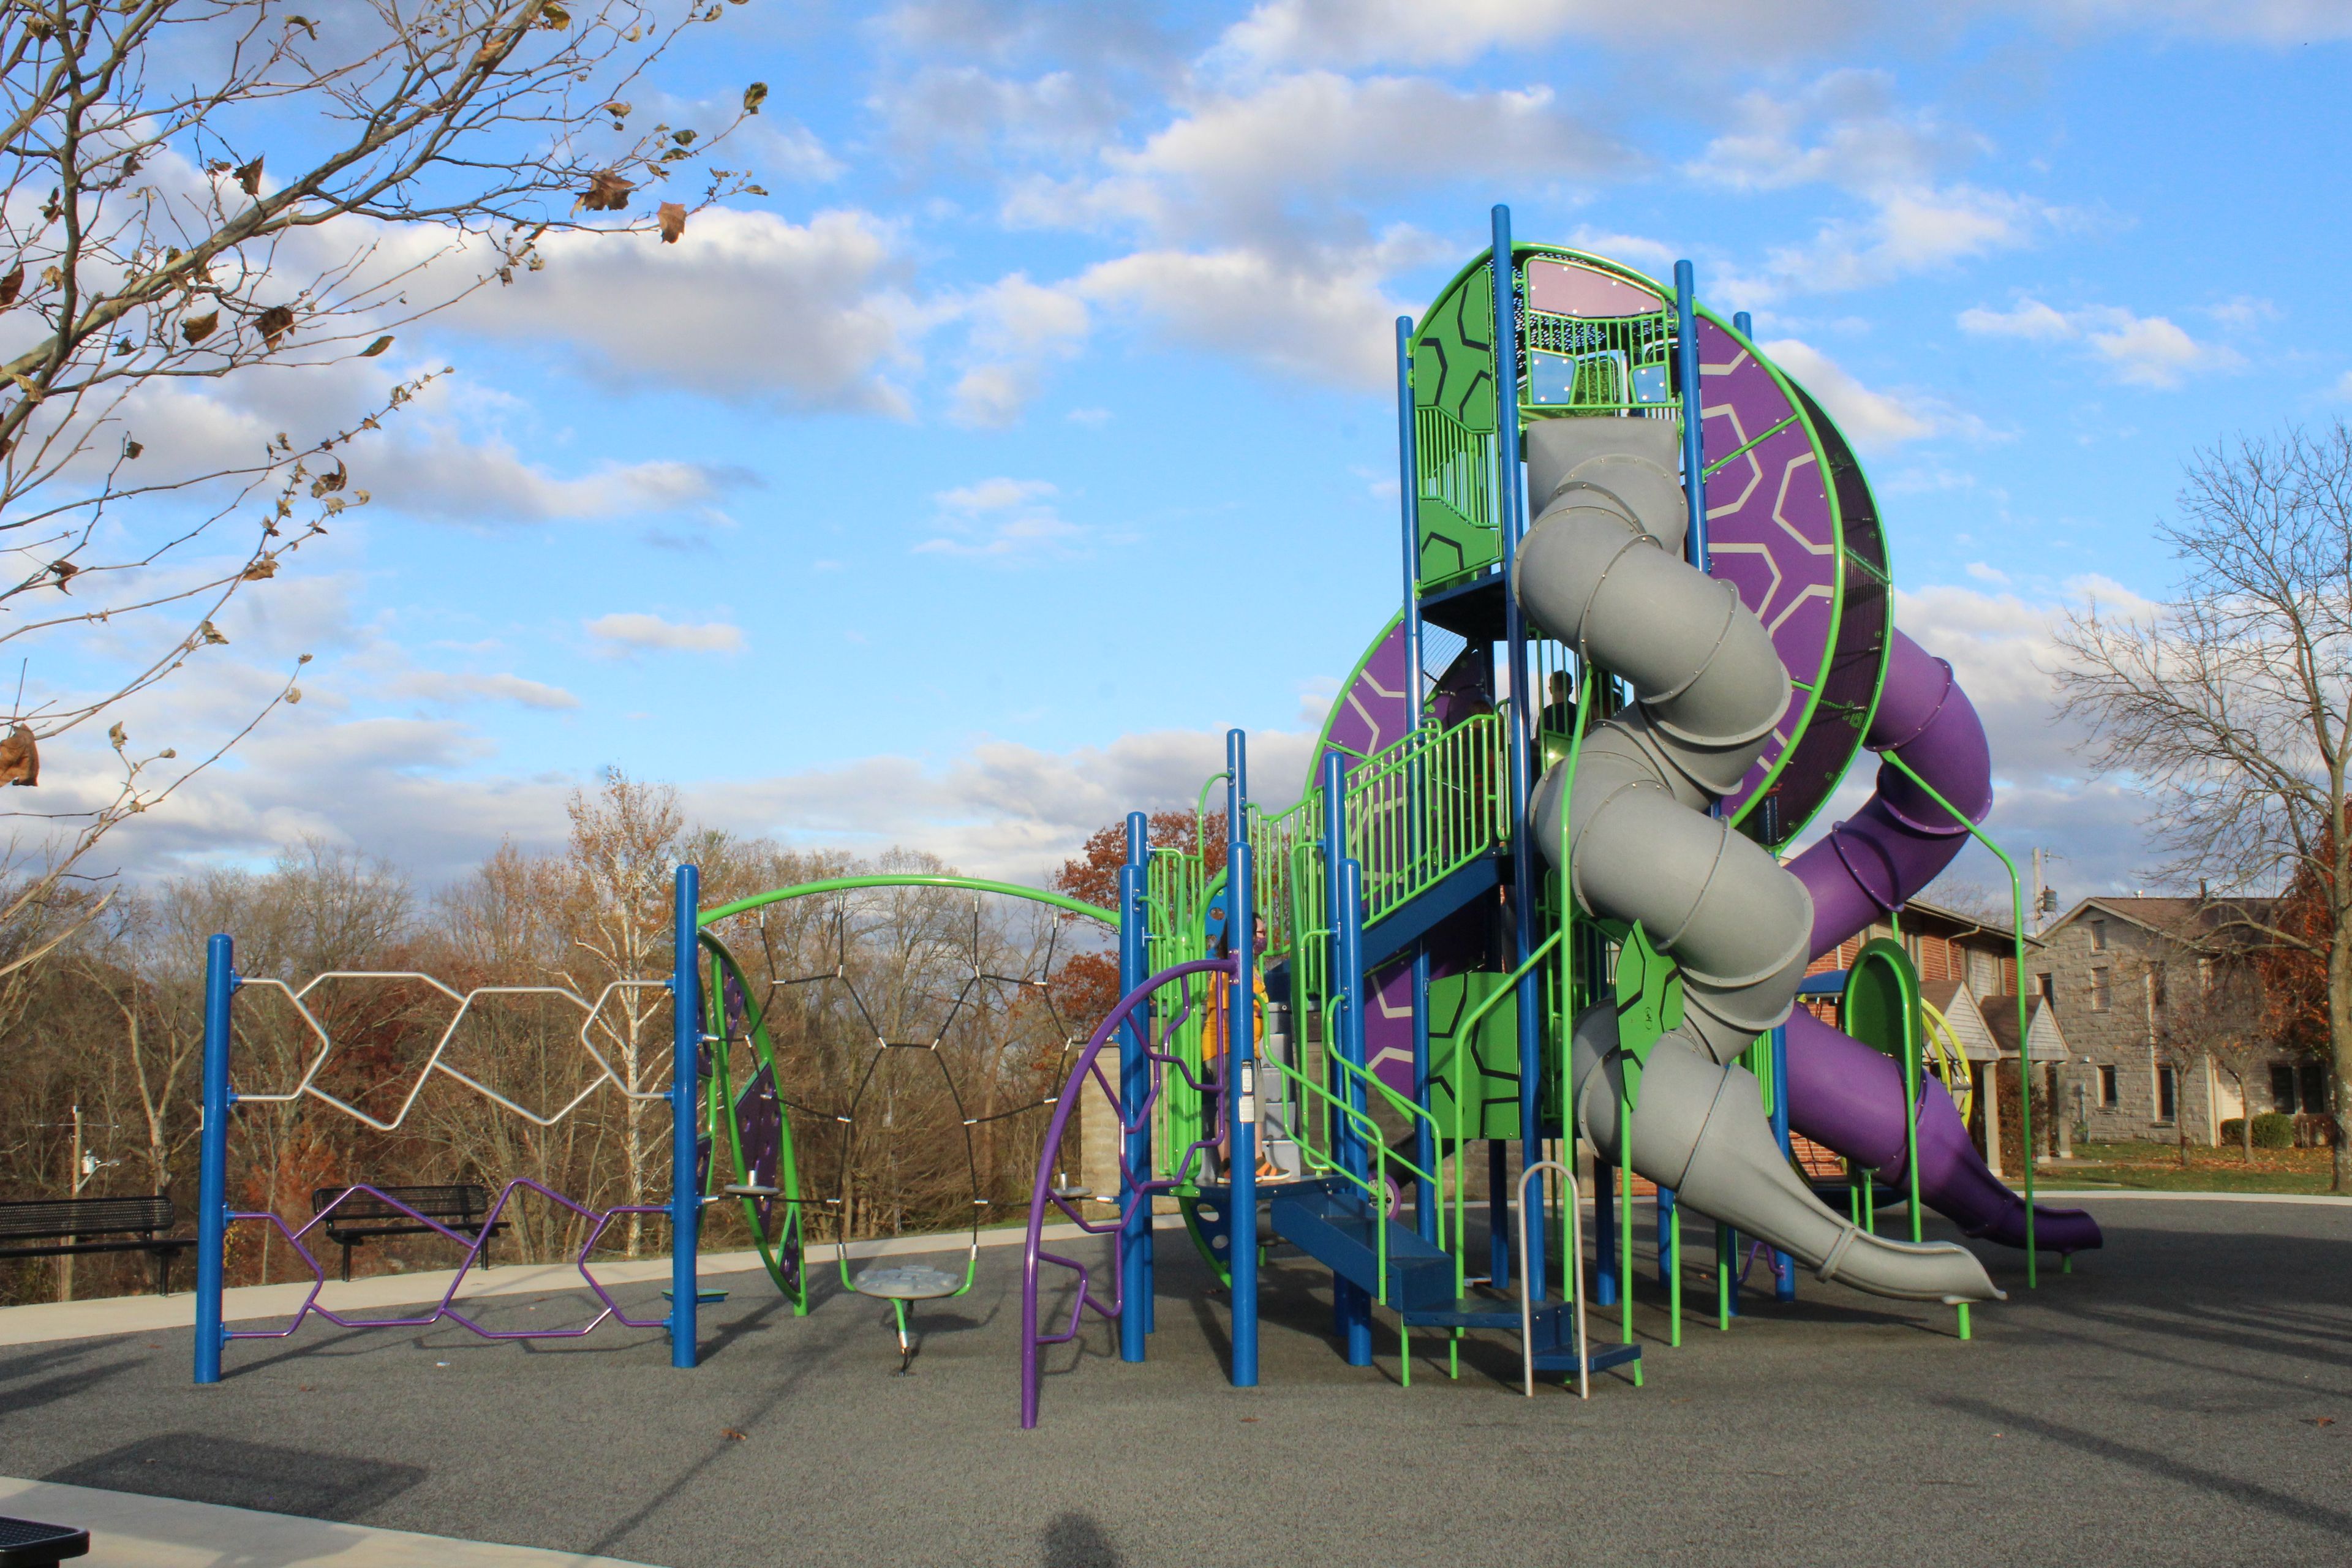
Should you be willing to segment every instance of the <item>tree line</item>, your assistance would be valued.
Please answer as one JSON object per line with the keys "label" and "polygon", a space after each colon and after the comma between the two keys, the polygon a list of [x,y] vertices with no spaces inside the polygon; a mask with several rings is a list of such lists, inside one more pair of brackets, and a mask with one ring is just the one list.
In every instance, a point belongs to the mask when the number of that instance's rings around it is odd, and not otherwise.
{"label": "tree line", "polygon": [[[117,894],[63,944],[13,974],[0,999],[11,1083],[0,1100],[0,1199],[169,1194],[190,1216],[196,1190],[205,949],[212,932],[232,932],[241,975],[300,989],[304,1006],[334,1043],[311,1082],[388,1131],[311,1097],[242,1102],[232,1114],[228,1188],[232,1207],[303,1225],[321,1187],[534,1181],[594,1209],[668,1200],[670,1119],[671,1010],[658,982],[671,970],[671,872],[683,860],[701,868],[705,909],[768,889],[856,874],[944,872],[934,858],[896,851],[867,862],[689,825],[672,789],[613,773],[572,799],[566,845],[547,854],[504,846],[462,880],[428,893],[390,865],[314,841],[293,847],[265,870],[218,869]],[[754,994],[730,1005],[729,1093],[740,1093],[756,1064],[742,1037],[747,1000],[765,1012],[796,1139],[810,1235],[820,1239],[944,1229],[1013,1217],[1025,1197],[1072,1037],[1089,1029],[1083,976],[1069,966],[1100,946],[1085,921],[945,889],[897,887],[776,903],[719,928]],[[233,1007],[234,1085],[242,1096],[281,1092],[303,1081],[320,1052],[318,1035],[282,989],[249,982]],[[143,1258],[88,1256],[0,1263],[0,1303],[146,1289]],[[575,1255],[588,1235],[580,1215],[524,1193],[506,1215],[497,1257],[548,1261]],[[307,1271],[269,1226],[235,1226],[227,1267],[232,1285],[297,1279]],[[451,1267],[456,1247],[435,1237],[362,1248],[366,1268]],[[619,1256],[667,1249],[666,1221],[633,1215],[599,1243]],[[749,1245],[739,1205],[707,1210],[707,1247]],[[458,995],[484,986],[534,988],[478,998],[453,1031]],[[716,1158],[732,1180],[723,1129]]]}

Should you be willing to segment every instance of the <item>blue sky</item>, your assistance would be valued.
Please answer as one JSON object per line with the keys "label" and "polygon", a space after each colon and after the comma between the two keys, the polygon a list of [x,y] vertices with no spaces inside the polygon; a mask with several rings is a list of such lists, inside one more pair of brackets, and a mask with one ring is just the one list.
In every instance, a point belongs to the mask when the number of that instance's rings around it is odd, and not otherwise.
{"label": "blue sky", "polygon": [[2050,616],[2085,594],[2160,596],[2172,569],[2150,539],[2200,443],[2352,412],[2352,326],[2344,285],[2352,5],[2340,0],[2075,0],[1916,7],[1812,0],[1414,4],[774,5],[753,0],[678,57],[663,84],[682,117],[762,79],[773,92],[739,152],[772,195],[698,216],[679,246],[592,237],[551,247],[547,268],[407,335],[397,354],[457,372],[352,467],[377,501],[239,611],[226,655],[138,714],[142,732],[188,748],[296,651],[313,652],[306,698],[115,847],[134,873],[250,858],[312,832],[446,879],[499,842],[559,839],[563,795],[606,763],[679,784],[707,821],[816,847],[930,848],[972,869],[1034,877],[1100,821],[1190,796],[1232,723],[1254,731],[1269,788],[1289,788],[1323,703],[1399,597],[1388,321],[1418,310],[1484,240],[1489,204],[1508,201],[1522,238],[1582,245],[1658,274],[1689,256],[1709,304],[1754,312],[1759,337],[1826,402],[1861,447],[1887,517],[1906,628],[1956,664],[1994,731],[2005,838],[2057,849],[2067,892],[2131,888],[2143,863],[2129,792],[2083,773],[2040,675]]}

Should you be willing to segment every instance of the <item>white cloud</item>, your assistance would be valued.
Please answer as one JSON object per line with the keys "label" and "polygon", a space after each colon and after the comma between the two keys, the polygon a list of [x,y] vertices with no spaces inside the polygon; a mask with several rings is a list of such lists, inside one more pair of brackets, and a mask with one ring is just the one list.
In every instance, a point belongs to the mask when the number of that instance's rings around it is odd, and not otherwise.
{"label": "white cloud", "polygon": [[1701,48],[1714,54],[1780,55],[1857,32],[1874,9],[1859,0],[1788,0],[1765,7],[1741,0],[1655,0],[1637,7],[1614,0],[1455,0],[1441,5],[1426,0],[1269,0],[1227,31],[1222,49],[1240,61],[1274,62],[1460,64],[1493,50],[1529,49],[1571,35],[1630,47]]}
{"label": "white cloud", "polygon": [[2008,574],[1986,563],[1980,562],[1971,562],[1967,564],[1965,570],[1971,578],[1998,587],[2006,587],[2011,581]]}
{"label": "white cloud", "polygon": [[2352,370],[2347,370],[2336,383],[2333,389],[2333,395],[2340,399],[2352,400]]}
{"label": "white cloud", "polygon": [[496,436],[468,443],[452,426],[427,426],[421,439],[400,440],[369,464],[375,501],[419,516],[462,522],[599,519],[668,511],[702,503],[747,476],[675,459],[598,464],[578,478],[560,478],[522,458],[508,441]]}
{"label": "white cloud", "polygon": [[2034,0],[2033,7],[2051,21],[2078,26],[2098,24],[2198,37],[2218,37],[2286,47],[2352,37],[2352,13],[2337,0]]}
{"label": "white cloud", "polygon": [[1608,178],[1639,173],[1642,156],[1562,108],[1550,87],[1468,92],[1426,78],[1352,78],[1317,70],[1273,79],[1245,91],[1205,97],[1136,148],[1113,148],[1103,155],[1104,177],[1060,184],[1034,181],[1017,191],[1006,210],[1013,220],[1081,227],[1130,223],[1160,238],[1225,243],[1348,243],[1360,225],[1351,203],[1391,197],[1402,190],[1477,177]]}
{"label": "white cloud", "polygon": [[937,493],[936,532],[912,547],[915,553],[991,559],[1003,562],[1072,553],[1087,537],[1087,531],[1063,519],[1053,500],[1059,489],[1052,482],[999,477]]}
{"label": "white cloud", "polygon": [[1912,273],[1934,270],[2000,251],[2025,247],[2071,216],[2063,209],[2021,195],[1960,184],[1894,189],[1873,197],[1874,210],[1861,219],[1835,219],[1822,225],[1812,239],[1800,246],[1776,247],[1769,255],[1763,287],[1749,289],[1757,302],[1767,302],[1780,292],[1822,292],[1873,287]]}
{"label": "white cloud", "polygon": [[643,651],[672,651],[732,653],[742,650],[746,642],[740,627],[726,622],[677,623],[648,613],[614,613],[583,623],[583,629],[609,653],[617,654]]}
{"label": "white cloud", "polygon": [[[769,833],[803,847],[838,847],[864,854],[899,844],[931,850],[969,873],[1034,881],[1044,878],[1095,830],[1131,811],[1191,806],[1203,780],[1223,765],[1223,731],[1166,731],[1123,735],[1103,746],[1051,752],[1006,742],[984,742],[958,757],[932,766],[905,756],[878,756],[775,779],[701,786],[689,792],[689,803],[706,819],[743,832]],[[1251,775],[1264,804],[1277,808],[1295,800],[1313,747],[1313,731],[1254,731],[1250,737]]]}
{"label": "white cloud", "polygon": [[1082,155],[1099,146],[1118,122],[1122,104],[1108,81],[1059,69],[1028,79],[1011,79],[969,64],[929,66],[877,93],[868,102],[889,124],[895,142],[908,153],[943,152],[978,163],[999,150],[1064,156]]}
{"label": "white cloud", "polygon": [[579,698],[562,688],[510,674],[471,674],[417,669],[398,678],[388,685],[393,694],[429,702],[455,705],[477,700],[503,701],[542,711],[572,710],[582,707]]}
{"label": "white cloud", "polygon": [[929,322],[890,280],[899,268],[891,227],[866,212],[831,210],[797,226],[767,213],[716,209],[695,215],[683,241],[668,246],[648,234],[561,233],[541,239],[546,268],[509,288],[486,289],[459,303],[446,319],[484,335],[533,338],[563,343],[596,375],[620,386],[658,382],[720,396],[774,400],[793,408],[908,415],[910,402],[888,373],[916,363],[915,340]]}
{"label": "white cloud", "polygon": [[1076,285],[1087,298],[1135,310],[1158,322],[1169,337],[1182,344],[1241,358],[1283,373],[1367,390],[1388,384],[1393,376],[1391,322],[1410,307],[1382,292],[1381,280],[1408,254],[1418,256],[1426,247],[1419,236],[1400,234],[1378,246],[1354,250],[1286,256],[1247,247],[1200,252],[1151,249],[1096,265]]}
{"label": "white cloud", "polygon": [[1766,6],[1748,0],[1655,0],[1637,6],[1612,0],[1267,0],[1227,31],[1221,52],[1240,63],[1460,64],[1494,51],[1528,50],[1572,36],[1637,53],[1748,61],[1828,52],[1886,30],[1942,43],[1976,14],[2014,12],[2056,34],[2097,29],[2235,38],[2284,46],[2352,36],[2352,16],[2337,0],[1980,0],[1957,5],[1890,7],[1858,0],[1780,0]]}
{"label": "white cloud", "polygon": [[1715,138],[1685,171],[1704,182],[1743,191],[1774,190],[1818,183],[1865,193],[1890,194],[1930,184],[1991,149],[1982,135],[1944,121],[1932,110],[1902,110],[1895,105],[1893,76],[1882,71],[1843,69],[1828,73],[1789,99],[1757,90],[1742,96],[1735,109],[1736,128]]}
{"label": "white cloud", "polygon": [[2075,335],[2076,329],[2064,314],[2037,300],[2023,298],[2009,311],[1999,311],[1984,307],[1974,307],[1960,312],[1956,321],[1962,331],[1981,335],[2009,336],[2041,341],[2064,339]]}
{"label": "white cloud", "polygon": [[2142,317],[2120,307],[2089,306],[2064,312],[2026,296],[2007,312],[1979,307],[1960,312],[1956,321],[1962,331],[1980,335],[2011,336],[2047,342],[2080,342],[2108,367],[2116,381],[2163,390],[2179,387],[2193,374],[2230,373],[2244,366],[2243,356],[2227,345],[2200,342],[2167,317]]}
{"label": "white cloud", "polygon": [[1780,339],[1760,345],[1768,356],[1813,395],[1848,438],[1864,450],[1883,449],[1932,436],[1948,433],[1982,434],[1980,424],[1921,394],[1870,389],[1830,357],[1800,339]]}
{"label": "white cloud", "polygon": [[971,323],[968,341],[975,361],[958,381],[950,396],[950,418],[958,425],[998,429],[1014,423],[1039,393],[1048,365],[1075,357],[1084,346],[1092,323],[1087,301],[1066,288],[1043,288],[1016,271],[980,293],[963,308]]}

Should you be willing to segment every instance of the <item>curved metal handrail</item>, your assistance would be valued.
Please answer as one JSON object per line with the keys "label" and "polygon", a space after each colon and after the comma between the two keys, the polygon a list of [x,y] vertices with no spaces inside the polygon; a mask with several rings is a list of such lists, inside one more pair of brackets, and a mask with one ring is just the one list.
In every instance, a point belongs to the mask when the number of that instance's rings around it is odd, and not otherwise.
{"label": "curved metal handrail", "polygon": [[1546,1160],[1526,1167],[1519,1180],[1517,1240],[1524,1390],[1528,1397],[1535,1396],[1532,1297],[1529,1290],[1528,1181],[1547,1170],[1559,1172],[1562,1179],[1569,1236],[1568,1256],[1570,1261],[1570,1282],[1579,1398],[1590,1400],[1590,1354],[1586,1326],[1580,1224],[1580,1198],[1573,1173],[1559,1162]]}

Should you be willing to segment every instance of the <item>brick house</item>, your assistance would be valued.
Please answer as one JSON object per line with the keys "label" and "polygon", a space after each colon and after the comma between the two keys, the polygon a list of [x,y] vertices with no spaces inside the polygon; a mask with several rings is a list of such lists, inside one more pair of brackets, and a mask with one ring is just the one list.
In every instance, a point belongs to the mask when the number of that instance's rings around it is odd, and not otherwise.
{"label": "brick house", "polygon": [[[2064,1110],[2095,1141],[2178,1141],[2217,1143],[2221,1121],[2252,1112],[2323,1110],[2326,1088],[2318,1063],[2305,1063],[2255,1038],[2258,994],[2244,940],[2227,930],[2228,910],[2238,906],[2259,918],[2273,900],[2247,900],[2235,906],[2189,897],[2096,897],[2084,900],[2042,933],[2044,950],[2032,980],[2038,994],[2053,1005],[2073,1053]],[[2234,995],[2246,1044],[2216,1051],[2201,1041],[2194,1017]]]}
{"label": "brick house", "polygon": [[[2014,1066],[2007,1101],[1997,1103],[1991,1090],[1998,1059],[2016,1062],[2016,963],[2014,933],[2009,922],[1989,921],[1916,899],[1900,910],[1900,940],[1919,975],[1923,997],[1947,1019],[1969,1064],[1975,1089],[1969,1115],[1970,1131],[1996,1173],[2000,1169],[2000,1142],[2002,1115],[2014,1119]],[[1865,942],[1896,936],[1896,921],[1883,919],[1811,963],[1808,973],[1819,973],[1849,969]],[[2037,1005],[2032,1025],[2032,1059],[2062,1069],[2066,1048],[2054,1016],[2044,1019]],[[1809,1169],[1838,1163],[1822,1150],[1805,1162]],[[2028,965],[2035,963],[2040,942],[2027,937]],[[1824,1020],[1833,1020],[1833,1007],[1808,1003]],[[2051,1146],[2037,1129],[2037,1144]]]}

